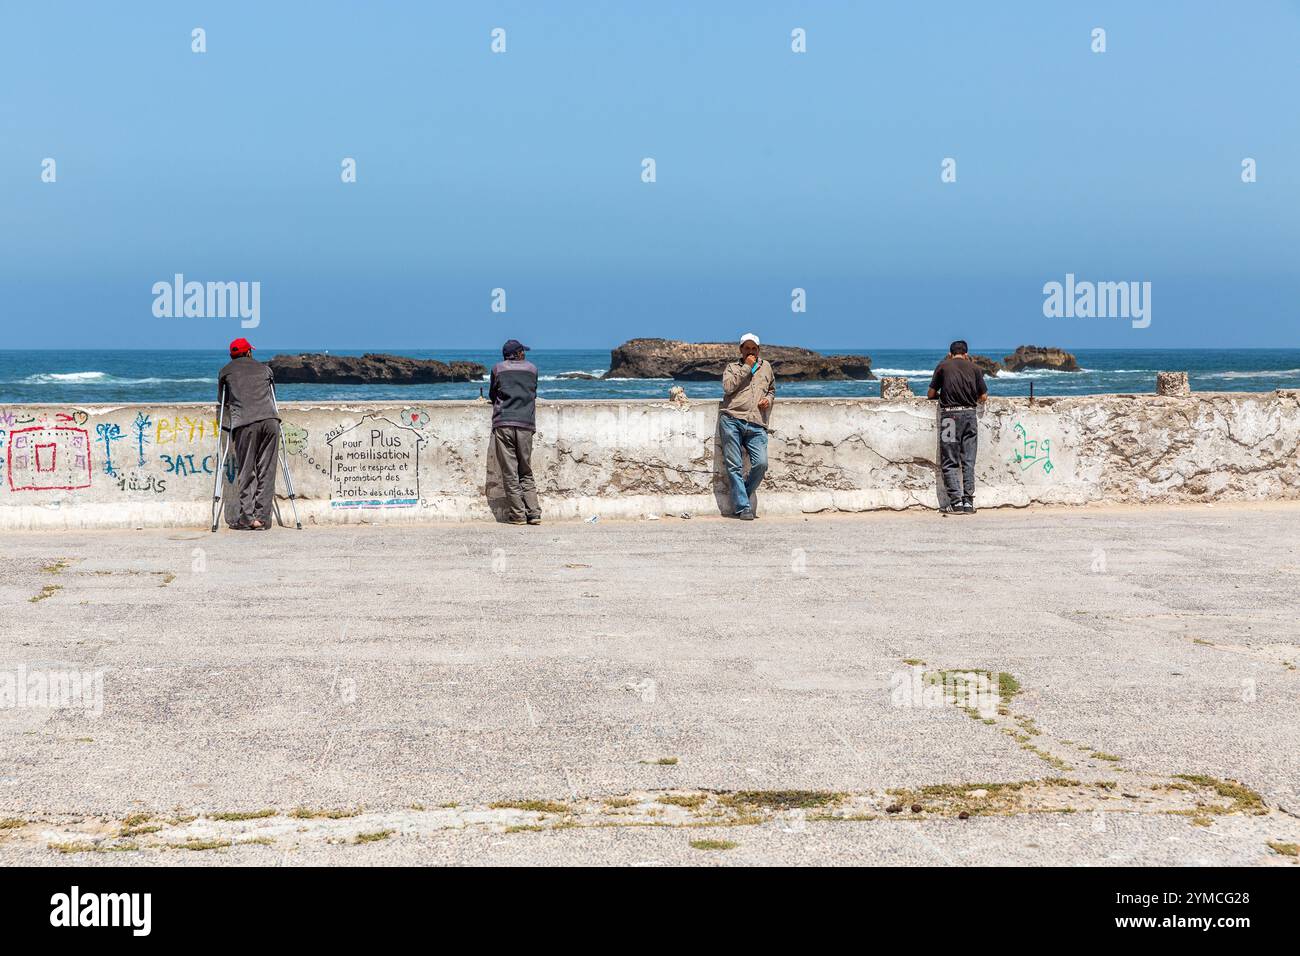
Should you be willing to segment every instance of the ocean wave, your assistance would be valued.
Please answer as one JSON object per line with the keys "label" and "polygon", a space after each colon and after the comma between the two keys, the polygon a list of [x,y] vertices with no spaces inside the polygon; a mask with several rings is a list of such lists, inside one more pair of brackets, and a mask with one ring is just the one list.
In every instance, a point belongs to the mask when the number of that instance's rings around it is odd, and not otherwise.
{"label": "ocean wave", "polygon": [[185,383],[216,383],[216,377],[163,378],[159,377],[135,378],[119,378],[103,372],[94,371],[66,373],[37,373],[22,379],[8,381],[4,384],[45,385],[135,385]]}
{"label": "ocean wave", "polygon": [[1049,376],[1072,376],[1097,371],[1081,368],[1076,371],[1067,371],[1052,369],[1027,369],[1019,371],[1000,370],[996,377],[1000,379],[1007,379]]}
{"label": "ocean wave", "polygon": [[[1052,369],[1027,369],[1020,371],[1014,371],[1002,370],[998,372],[997,378],[1015,378],[1036,377],[1044,375],[1056,375],[1071,376],[1092,371],[1088,369],[1081,369],[1076,372],[1070,372]],[[873,367],[872,372],[878,376],[883,376],[917,378],[929,378],[933,373],[933,369],[906,369]]]}
{"label": "ocean wave", "polygon": [[1229,371],[1211,373],[1191,373],[1194,377],[1216,379],[1260,378],[1269,377],[1281,377],[1300,376],[1300,368],[1295,369],[1279,370]]}
{"label": "ocean wave", "polygon": [[574,379],[569,377],[578,374],[591,375],[598,379],[603,375],[606,369],[600,369],[580,370],[571,370],[550,375],[539,375],[539,381],[588,381],[584,379]]}

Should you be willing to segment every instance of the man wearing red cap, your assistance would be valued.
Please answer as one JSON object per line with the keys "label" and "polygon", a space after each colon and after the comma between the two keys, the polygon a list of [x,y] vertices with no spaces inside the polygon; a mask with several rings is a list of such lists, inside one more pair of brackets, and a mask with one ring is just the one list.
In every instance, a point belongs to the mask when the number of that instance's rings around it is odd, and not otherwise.
{"label": "man wearing red cap", "polygon": [[231,361],[220,371],[218,379],[219,402],[223,393],[227,416],[221,427],[230,429],[237,459],[238,517],[230,526],[237,530],[266,530],[272,525],[271,511],[275,489],[275,469],[280,433],[280,422],[275,401],[272,369],[252,357],[253,346],[243,337],[230,343]]}

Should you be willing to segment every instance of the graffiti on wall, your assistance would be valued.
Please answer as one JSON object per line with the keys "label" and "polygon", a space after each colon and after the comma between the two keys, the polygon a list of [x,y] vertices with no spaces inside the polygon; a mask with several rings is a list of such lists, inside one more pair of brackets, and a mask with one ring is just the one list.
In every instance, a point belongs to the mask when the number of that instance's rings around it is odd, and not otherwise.
{"label": "graffiti on wall", "polygon": [[161,417],[157,420],[154,430],[154,440],[155,444],[194,443],[208,441],[215,445],[220,435],[220,430],[215,416],[209,418],[184,415]]}
{"label": "graffiti on wall", "polygon": [[1044,473],[1050,475],[1055,467],[1051,460],[1051,439],[1030,439],[1028,433],[1021,423],[1016,423],[1014,430],[1020,441],[1020,446],[1014,450],[1012,458],[1009,462],[1016,464],[1022,472],[1037,466],[1041,466]]}
{"label": "graffiti on wall", "polygon": [[414,507],[419,504],[419,452],[427,440],[418,431],[380,416],[367,415],[353,425],[329,433],[326,442],[330,449],[331,506],[337,508],[379,508]]}
{"label": "graffiti on wall", "polygon": [[146,463],[144,445],[152,441],[148,433],[152,423],[151,417],[140,411],[133,423],[138,456],[138,465],[143,467]]}
{"label": "graffiti on wall", "polygon": [[13,491],[74,490],[91,487],[91,443],[88,430],[74,426],[43,424],[9,430],[6,456],[8,484]]}

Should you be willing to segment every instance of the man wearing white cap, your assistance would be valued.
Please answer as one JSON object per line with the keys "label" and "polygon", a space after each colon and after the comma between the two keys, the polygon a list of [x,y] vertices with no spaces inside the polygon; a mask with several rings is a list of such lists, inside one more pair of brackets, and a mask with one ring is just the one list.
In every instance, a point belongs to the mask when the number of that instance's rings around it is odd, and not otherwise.
{"label": "man wearing white cap", "polygon": [[[775,393],[775,375],[770,363],[760,357],[760,341],[754,333],[745,333],[740,340],[740,360],[729,364],[724,371],[720,422],[723,456],[728,475],[735,517],[744,520],[752,520],[757,517],[756,491],[767,469],[768,424]],[[749,461],[748,476],[743,471],[742,448]]]}

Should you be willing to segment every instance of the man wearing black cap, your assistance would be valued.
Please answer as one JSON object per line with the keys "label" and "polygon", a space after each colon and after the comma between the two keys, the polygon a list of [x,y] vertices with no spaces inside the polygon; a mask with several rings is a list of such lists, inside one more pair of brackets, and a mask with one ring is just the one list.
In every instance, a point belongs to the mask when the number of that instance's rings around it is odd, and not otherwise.
{"label": "man wearing black cap", "polygon": [[280,436],[280,422],[275,401],[272,369],[252,357],[253,346],[241,337],[230,344],[231,361],[221,369],[218,378],[219,403],[224,395],[226,418],[219,426],[231,431],[238,467],[236,483],[238,495],[238,516],[230,526],[236,530],[266,530],[272,525],[271,511],[275,488],[275,467]]}
{"label": "man wearing black cap", "polygon": [[537,389],[537,369],[524,355],[528,348],[512,338],[502,346],[503,359],[491,369],[489,395],[492,405],[492,453],[498,465],[509,505],[509,524],[541,525],[541,514],[531,466],[532,443],[535,430],[535,413]]}

